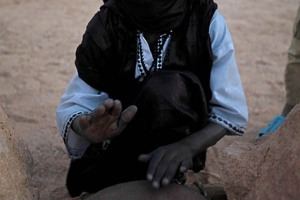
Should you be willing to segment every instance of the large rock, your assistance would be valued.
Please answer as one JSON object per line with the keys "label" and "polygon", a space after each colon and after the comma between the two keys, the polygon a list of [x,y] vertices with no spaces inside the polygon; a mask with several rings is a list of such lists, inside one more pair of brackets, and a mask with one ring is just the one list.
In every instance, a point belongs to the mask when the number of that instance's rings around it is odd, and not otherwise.
{"label": "large rock", "polygon": [[13,129],[9,122],[8,118],[0,106],[0,199],[7,200],[35,200],[39,199],[38,190],[32,186],[30,180],[32,173],[33,167],[33,163],[31,155],[28,148],[24,144],[19,137],[15,134]]}
{"label": "large rock", "polygon": [[229,200],[273,200],[277,199],[284,200],[296,200],[300,199],[300,114],[300,104],[298,104],[287,117],[283,124],[278,129],[275,133],[263,137],[252,143],[238,142],[234,143],[219,154],[220,171],[224,182],[226,192]]}

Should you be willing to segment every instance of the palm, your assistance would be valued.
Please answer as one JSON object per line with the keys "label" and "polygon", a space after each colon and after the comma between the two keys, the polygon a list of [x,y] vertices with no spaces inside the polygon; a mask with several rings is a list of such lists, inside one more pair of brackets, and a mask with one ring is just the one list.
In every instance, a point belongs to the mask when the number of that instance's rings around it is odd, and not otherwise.
{"label": "palm", "polygon": [[108,138],[114,137],[120,134],[124,130],[127,125],[133,118],[137,110],[136,106],[130,106],[122,112],[122,106],[120,101],[116,100],[108,99],[98,108],[93,111],[89,117],[84,117],[80,119],[80,124],[82,128],[83,133],[88,140],[93,143],[98,143]]}

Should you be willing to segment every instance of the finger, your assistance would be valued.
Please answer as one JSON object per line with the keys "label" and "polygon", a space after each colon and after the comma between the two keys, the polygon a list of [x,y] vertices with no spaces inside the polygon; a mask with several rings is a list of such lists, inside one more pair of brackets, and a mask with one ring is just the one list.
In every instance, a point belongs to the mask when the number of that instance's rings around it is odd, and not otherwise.
{"label": "finger", "polygon": [[142,162],[148,162],[150,160],[151,156],[150,154],[142,154],[138,156],[138,160]]}
{"label": "finger", "polygon": [[[149,162],[150,161],[152,157],[152,153],[148,154],[143,154],[139,155],[138,160],[142,162]],[[147,172],[147,175],[146,173],[147,180],[151,181],[153,179],[153,175],[152,175]]]}
{"label": "finger", "polygon": [[110,118],[104,118],[104,115],[108,114],[108,112],[109,114],[112,108],[113,108],[114,102],[112,99],[106,99],[103,103],[102,105],[101,105],[92,112],[91,117],[91,123],[95,123],[101,120],[106,120],[104,121],[111,120]]}
{"label": "finger", "polygon": [[110,109],[113,108],[114,104],[114,100],[112,99],[106,99],[103,103],[104,108],[105,106],[106,112],[110,112]]}
{"label": "finger", "polygon": [[99,121],[103,116],[105,113],[106,109],[104,105],[100,105],[99,107],[92,111],[94,112],[91,113],[91,117],[90,119],[91,123],[95,123]]}
{"label": "finger", "polygon": [[110,112],[113,117],[117,117],[117,119],[120,115],[122,110],[122,105],[120,101],[118,100],[114,100],[113,102],[113,106],[110,111]]}
{"label": "finger", "polygon": [[188,170],[188,169],[192,168],[193,163],[191,162],[193,161],[184,160],[181,164],[180,168],[179,169],[180,172],[183,173],[187,172]]}
{"label": "finger", "polygon": [[80,115],[79,121],[81,129],[82,130],[84,131],[85,130],[90,126],[90,122],[91,116],[87,115],[82,115],[81,117]]}
{"label": "finger", "polygon": [[137,107],[135,105],[131,105],[122,112],[119,120],[118,123],[120,129],[124,129],[126,127],[127,123],[129,123],[133,118],[137,112]]}
{"label": "finger", "polygon": [[170,164],[167,171],[166,172],[164,178],[162,180],[162,185],[165,186],[169,185],[171,181],[174,177],[175,176],[177,171],[179,167],[179,163],[177,162],[174,162],[170,163]]}
{"label": "finger", "polygon": [[164,160],[162,160],[159,164],[157,168],[154,176],[152,182],[152,186],[155,188],[159,188],[163,178],[168,170],[169,170],[170,163],[168,161]]}
{"label": "finger", "polygon": [[164,154],[162,153],[156,153],[155,156],[152,155],[149,165],[147,173],[147,179],[150,181],[152,181],[156,172],[157,168],[159,164],[163,158]]}

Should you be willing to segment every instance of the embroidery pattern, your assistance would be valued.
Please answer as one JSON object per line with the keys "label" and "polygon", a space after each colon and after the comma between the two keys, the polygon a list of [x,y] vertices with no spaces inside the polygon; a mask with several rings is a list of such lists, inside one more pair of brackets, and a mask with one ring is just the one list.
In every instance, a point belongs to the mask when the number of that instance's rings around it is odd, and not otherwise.
{"label": "embroidery pattern", "polygon": [[165,43],[171,36],[173,32],[172,29],[169,33],[165,33],[159,36],[158,40],[157,40],[155,49],[154,56],[153,54],[154,59],[151,65],[152,66],[146,66],[144,59],[144,54],[142,48],[142,43],[141,38],[143,35],[143,33],[139,31],[137,31],[137,63],[138,69],[142,77],[142,78],[146,76],[152,71],[157,71],[161,69],[162,69],[163,52],[163,48],[165,44]]}
{"label": "embroidery pattern", "polygon": [[212,120],[220,123],[223,124],[234,132],[240,134],[244,134],[244,131],[246,131],[242,128],[240,128],[227,121],[226,119],[220,118],[222,117],[215,115],[217,114],[209,114],[209,119],[213,119]]}
{"label": "embroidery pattern", "polygon": [[77,112],[71,115],[67,121],[63,130],[63,140],[66,144],[67,137],[67,133],[73,121],[77,116],[85,114],[90,114],[90,112],[86,111],[80,111],[78,112]]}

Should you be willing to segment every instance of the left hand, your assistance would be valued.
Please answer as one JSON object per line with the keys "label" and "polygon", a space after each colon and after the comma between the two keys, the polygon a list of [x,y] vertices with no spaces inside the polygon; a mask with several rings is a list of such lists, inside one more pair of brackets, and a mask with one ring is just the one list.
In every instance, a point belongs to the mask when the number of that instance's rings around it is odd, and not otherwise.
{"label": "left hand", "polygon": [[148,154],[143,154],[139,156],[139,161],[145,162],[149,162],[149,165],[147,173],[147,179],[152,182],[152,186],[159,189],[160,185],[165,186],[169,185],[175,176],[177,172],[185,173],[188,170],[193,167],[193,158],[195,154],[190,146],[184,142],[180,141],[180,142],[175,143],[165,146],[160,147]]}

